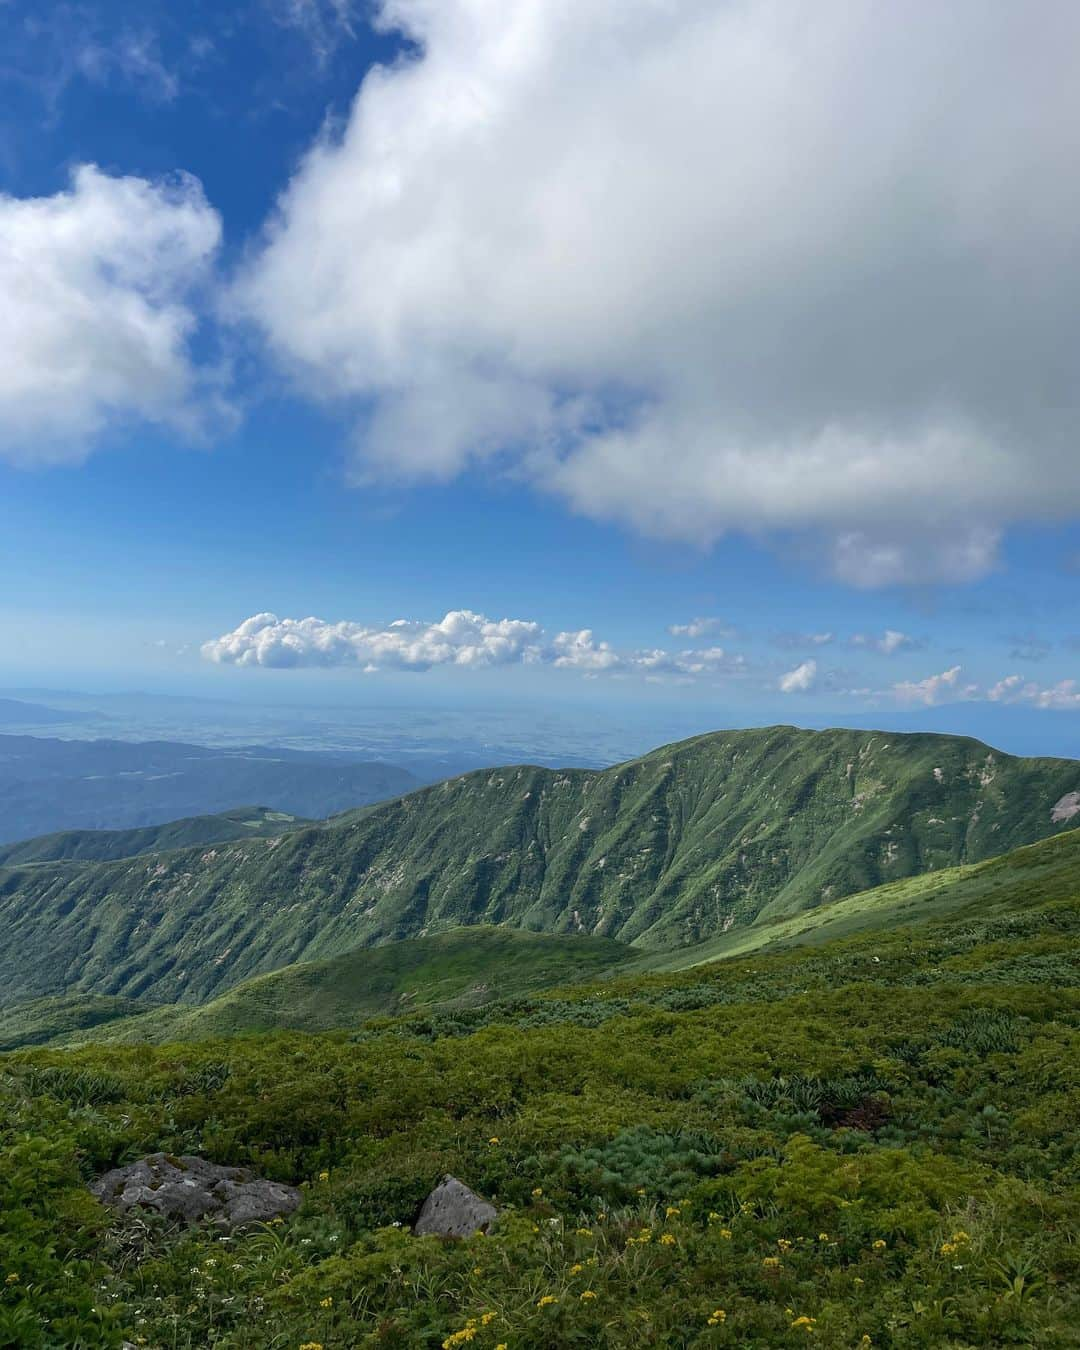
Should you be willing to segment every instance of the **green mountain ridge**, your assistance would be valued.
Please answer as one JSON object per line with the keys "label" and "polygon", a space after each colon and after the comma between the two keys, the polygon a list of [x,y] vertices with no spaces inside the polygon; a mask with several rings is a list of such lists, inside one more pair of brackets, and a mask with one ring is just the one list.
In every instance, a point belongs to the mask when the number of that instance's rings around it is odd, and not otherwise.
{"label": "green mountain ridge", "polygon": [[114,861],[147,853],[227,842],[243,838],[272,837],[316,822],[261,806],[242,806],[220,813],[194,816],[158,825],[115,830],[68,830],[0,846],[0,867],[13,867],[36,863],[64,861]]}
{"label": "green mountain ridge", "polygon": [[614,979],[620,991],[641,976],[694,970],[711,963],[879,933],[892,937],[906,927],[974,919],[981,923],[1080,900],[1080,829],[1074,829],[980,864],[911,878],[671,952],[654,954],[606,939],[534,933],[479,925],[354,951],[332,959],[293,965],[245,981],[205,1004],[154,1006],[106,996],[58,996],[0,1010],[0,1051],[24,1044],[126,1043],[180,1041],[281,1030],[314,1032],[352,1029],[371,1017],[403,1015],[423,1009],[441,1012],[501,1004],[548,991],[553,998],[574,996],[574,986],[596,979]]}
{"label": "green mountain ridge", "polygon": [[94,993],[172,1003],[203,1003],[250,977],[293,964],[476,923],[611,938],[653,951],[673,950],[782,918],[890,881],[986,859],[1070,828],[1063,802],[1080,787],[1080,763],[1011,757],[967,738],[778,727],[697,737],[605,771],[555,771],[526,766],[467,774],[318,828],[113,862],[39,864],[0,871],[0,923],[9,941],[0,956],[0,1001],[9,1004],[57,993]]}

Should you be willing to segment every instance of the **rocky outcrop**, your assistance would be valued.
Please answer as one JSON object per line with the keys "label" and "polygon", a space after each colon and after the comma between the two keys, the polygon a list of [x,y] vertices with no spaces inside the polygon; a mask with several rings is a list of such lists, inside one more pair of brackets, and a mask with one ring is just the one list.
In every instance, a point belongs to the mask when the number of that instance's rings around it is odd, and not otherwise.
{"label": "rocky outcrop", "polygon": [[1080,791],[1067,793],[1055,804],[1051,811],[1051,822],[1056,823],[1061,823],[1072,819],[1080,814]]}
{"label": "rocky outcrop", "polygon": [[152,1209],[168,1218],[191,1224],[207,1219],[231,1229],[289,1214],[298,1208],[302,1198],[299,1189],[280,1183],[253,1177],[246,1169],[220,1166],[191,1155],[173,1156],[158,1152],[105,1174],[92,1183],[89,1190],[104,1204],[122,1214],[137,1208]]}
{"label": "rocky outcrop", "polygon": [[454,1177],[447,1175],[425,1200],[412,1231],[417,1236],[432,1235],[451,1238],[467,1238],[478,1232],[491,1232],[499,1213],[496,1208]]}

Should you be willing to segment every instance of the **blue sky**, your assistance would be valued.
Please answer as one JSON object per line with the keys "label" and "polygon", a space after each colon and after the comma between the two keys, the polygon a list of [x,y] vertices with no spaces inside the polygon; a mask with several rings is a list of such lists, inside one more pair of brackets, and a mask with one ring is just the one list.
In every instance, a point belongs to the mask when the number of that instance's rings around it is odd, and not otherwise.
{"label": "blue sky", "polygon": [[[162,687],[260,698],[287,686],[315,697],[498,698],[691,711],[701,725],[776,721],[951,726],[1022,747],[1080,749],[1080,458],[1075,449],[1077,269],[1064,228],[1076,204],[1056,165],[1069,161],[1075,79],[1060,58],[1077,23],[1070,6],[1049,5],[1042,35],[1019,34],[1002,8],[960,4],[947,20],[921,2],[901,34],[884,15],[856,24],[841,3],[823,5],[820,40],[797,23],[797,6],[745,6],[743,17],[685,0],[658,26],[652,5],[502,3],[255,0],[237,6],[89,3],[41,7],[13,0],[0,7],[0,285],[15,362],[0,386],[0,683]],[[1047,116],[1001,125],[1002,76],[1038,88]],[[959,110],[932,78],[940,52],[964,69],[971,107]],[[814,134],[792,154],[791,128],[811,122]],[[853,137],[849,108],[869,108]]]}

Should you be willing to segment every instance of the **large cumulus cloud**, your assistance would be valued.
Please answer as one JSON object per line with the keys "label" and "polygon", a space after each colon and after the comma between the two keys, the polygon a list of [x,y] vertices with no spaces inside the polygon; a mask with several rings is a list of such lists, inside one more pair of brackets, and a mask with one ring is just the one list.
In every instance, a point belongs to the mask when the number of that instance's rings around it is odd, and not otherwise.
{"label": "large cumulus cloud", "polygon": [[297,620],[265,612],[250,617],[228,633],[202,644],[203,658],[220,664],[272,667],[359,667],[369,672],[385,670],[425,671],[441,665],[477,669],[523,664],[541,664],[591,675],[633,673],[656,678],[742,673],[745,660],[718,647],[670,652],[662,649],[622,650],[596,638],[591,629],[557,632],[549,640],[539,622],[514,619],[493,620],[470,610],[453,610],[437,623],[400,619],[380,628],[346,620],[330,622],[314,617]]}
{"label": "large cumulus cloud", "polygon": [[221,236],[220,221],[195,180],[185,176],[159,184],[135,177],[114,177],[88,164],[74,170],[69,190],[43,198],[0,197],[0,412],[0,454],[22,463],[79,458],[99,435],[118,424],[142,421],[173,425],[188,436],[198,433],[208,413],[224,412],[224,406],[199,373],[191,357],[191,344],[198,322],[194,293],[206,279]]}
{"label": "large cumulus cloud", "polygon": [[481,461],[521,474],[583,512],[659,535],[708,542],[730,528],[815,540],[835,573],[855,585],[976,576],[993,566],[1000,530],[1011,522],[1080,514],[1078,416],[1080,153],[1080,8],[1066,0],[913,0],[903,6],[848,0],[381,0],[378,18],[413,41],[417,55],[366,77],[344,130],[313,147],[281,199],[279,213],[238,291],[239,304],[306,387],[357,405],[356,474],[445,478]]}

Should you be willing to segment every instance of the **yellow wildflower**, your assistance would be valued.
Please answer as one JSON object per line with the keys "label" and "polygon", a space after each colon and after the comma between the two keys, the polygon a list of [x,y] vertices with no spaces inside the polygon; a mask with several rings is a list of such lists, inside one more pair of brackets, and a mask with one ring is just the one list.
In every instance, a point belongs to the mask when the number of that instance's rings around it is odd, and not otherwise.
{"label": "yellow wildflower", "polygon": [[594,1267],[598,1265],[598,1259],[595,1255],[591,1257],[587,1258],[585,1263],[587,1266]]}
{"label": "yellow wildflower", "polygon": [[316,1342],[308,1342],[300,1345],[299,1350],[323,1350],[323,1346],[322,1343]]}
{"label": "yellow wildflower", "polygon": [[887,1246],[886,1241],[882,1239],[877,1239],[871,1244],[874,1251],[883,1251]]}
{"label": "yellow wildflower", "polygon": [[970,1237],[964,1230],[959,1230],[953,1233],[952,1238],[953,1241],[959,1244],[970,1242]]}
{"label": "yellow wildflower", "polygon": [[816,1322],[815,1318],[803,1315],[796,1318],[791,1322],[791,1329],[803,1329],[811,1333]]}
{"label": "yellow wildflower", "polygon": [[956,1253],[959,1245],[955,1242],[949,1242],[947,1241],[942,1243],[939,1249],[941,1255],[950,1256]]}
{"label": "yellow wildflower", "polygon": [[597,1297],[596,1292],[590,1289],[585,1289],[580,1295],[580,1300],[585,1301],[593,1300]]}
{"label": "yellow wildflower", "polygon": [[482,1326],[487,1326],[495,1319],[496,1315],[494,1312],[489,1311],[482,1314],[480,1321]]}
{"label": "yellow wildflower", "polygon": [[8,1285],[13,1285],[19,1283],[20,1277],[18,1274],[13,1272],[8,1275],[5,1282]]}
{"label": "yellow wildflower", "polygon": [[332,1296],[327,1296],[320,1301],[320,1307],[326,1309],[332,1307],[333,1303],[333,1299]]}
{"label": "yellow wildflower", "polygon": [[792,1243],[786,1239],[780,1239],[776,1241],[778,1247],[782,1253],[787,1253],[792,1248]]}
{"label": "yellow wildflower", "polygon": [[826,1232],[821,1232],[818,1236],[818,1240],[822,1242],[826,1242],[829,1240],[829,1236]]}
{"label": "yellow wildflower", "polygon": [[552,1295],[545,1295],[540,1298],[535,1306],[539,1309],[542,1309],[549,1306],[558,1304],[558,1298]]}
{"label": "yellow wildflower", "polygon": [[666,1217],[670,1218],[676,1216],[680,1215],[681,1212],[679,1207],[675,1206],[667,1206],[666,1211]]}
{"label": "yellow wildflower", "polygon": [[872,1346],[872,1339],[868,1334],[864,1334],[859,1342],[860,1350],[869,1350]]}
{"label": "yellow wildflower", "polygon": [[730,1240],[732,1237],[732,1230],[723,1227],[719,1232],[720,1237],[725,1240]]}
{"label": "yellow wildflower", "polygon": [[605,1212],[599,1212],[597,1215],[597,1219],[599,1222],[603,1222],[606,1220],[607,1216]]}
{"label": "yellow wildflower", "polygon": [[468,1324],[463,1328],[449,1336],[442,1342],[443,1350],[452,1350],[456,1347],[474,1341],[476,1334],[475,1325]]}
{"label": "yellow wildflower", "polygon": [[765,1257],[762,1262],[763,1267],[770,1269],[774,1269],[780,1267],[780,1259],[776,1257]]}
{"label": "yellow wildflower", "polygon": [[663,1233],[660,1237],[659,1241],[661,1245],[670,1246],[676,1244],[676,1239],[673,1234],[667,1233]]}
{"label": "yellow wildflower", "polygon": [[576,1263],[570,1267],[570,1275],[574,1276],[582,1272],[584,1266],[580,1263]]}
{"label": "yellow wildflower", "polygon": [[319,1173],[318,1178],[320,1182],[325,1182],[329,1181],[330,1174],[329,1171],[324,1170]]}
{"label": "yellow wildflower", "polygon": [[586,1227],[580,1227],[574,1231],[576,1231],[576,1235],[580,1236],[589,1237],[593,1236],[593,1230]]}
{"label": "yellow wildflower", "polygon": [[499,1343],[495,1346],[495,1350],[508,1350],[507,1343]]}
{"label": "yellow wildflower", "polygon": [[636,1194],[643,1197],[646,1193],[645,1187],[640,1187],[636,1189]]}
{"label": "yellow wildflower", "polygon": [[707,1216],[707,1222],[712,1223],[719,1222],[722,1216],[718,1213],[714,1211],[710,1211]]}
{"label": "yellow wildflower", "polygon": [[714,1326],[723,1324],[726,1320],[727,1315],[725,1310],[719,1308],[714,1310],[707,1320],[707,1326]]}
{"label": "yellow wildflower", "polygon": [[864,1281],[861,1277],[855,1276],[853,1282],[857,1287],[863,1285]]}
{"label": "yellow wildflower", "polygon": [[531,1194],[535,1198],[542,1197],[543,1193],[543,1189],[541,1187],[537,1187],[532,1190]]}
{"label": "yellow wildflower", "polygon": [[499,1137],[493,1135],[488,1141],[489,1145],[493,1146],[497,1145],[501,1142]]}
{"label": "yellow wildflower", "polygon": [[477,1277],[483,1273],[483,1268],[480,1266],[476,1266],[472,1268],[472,1274]]}

